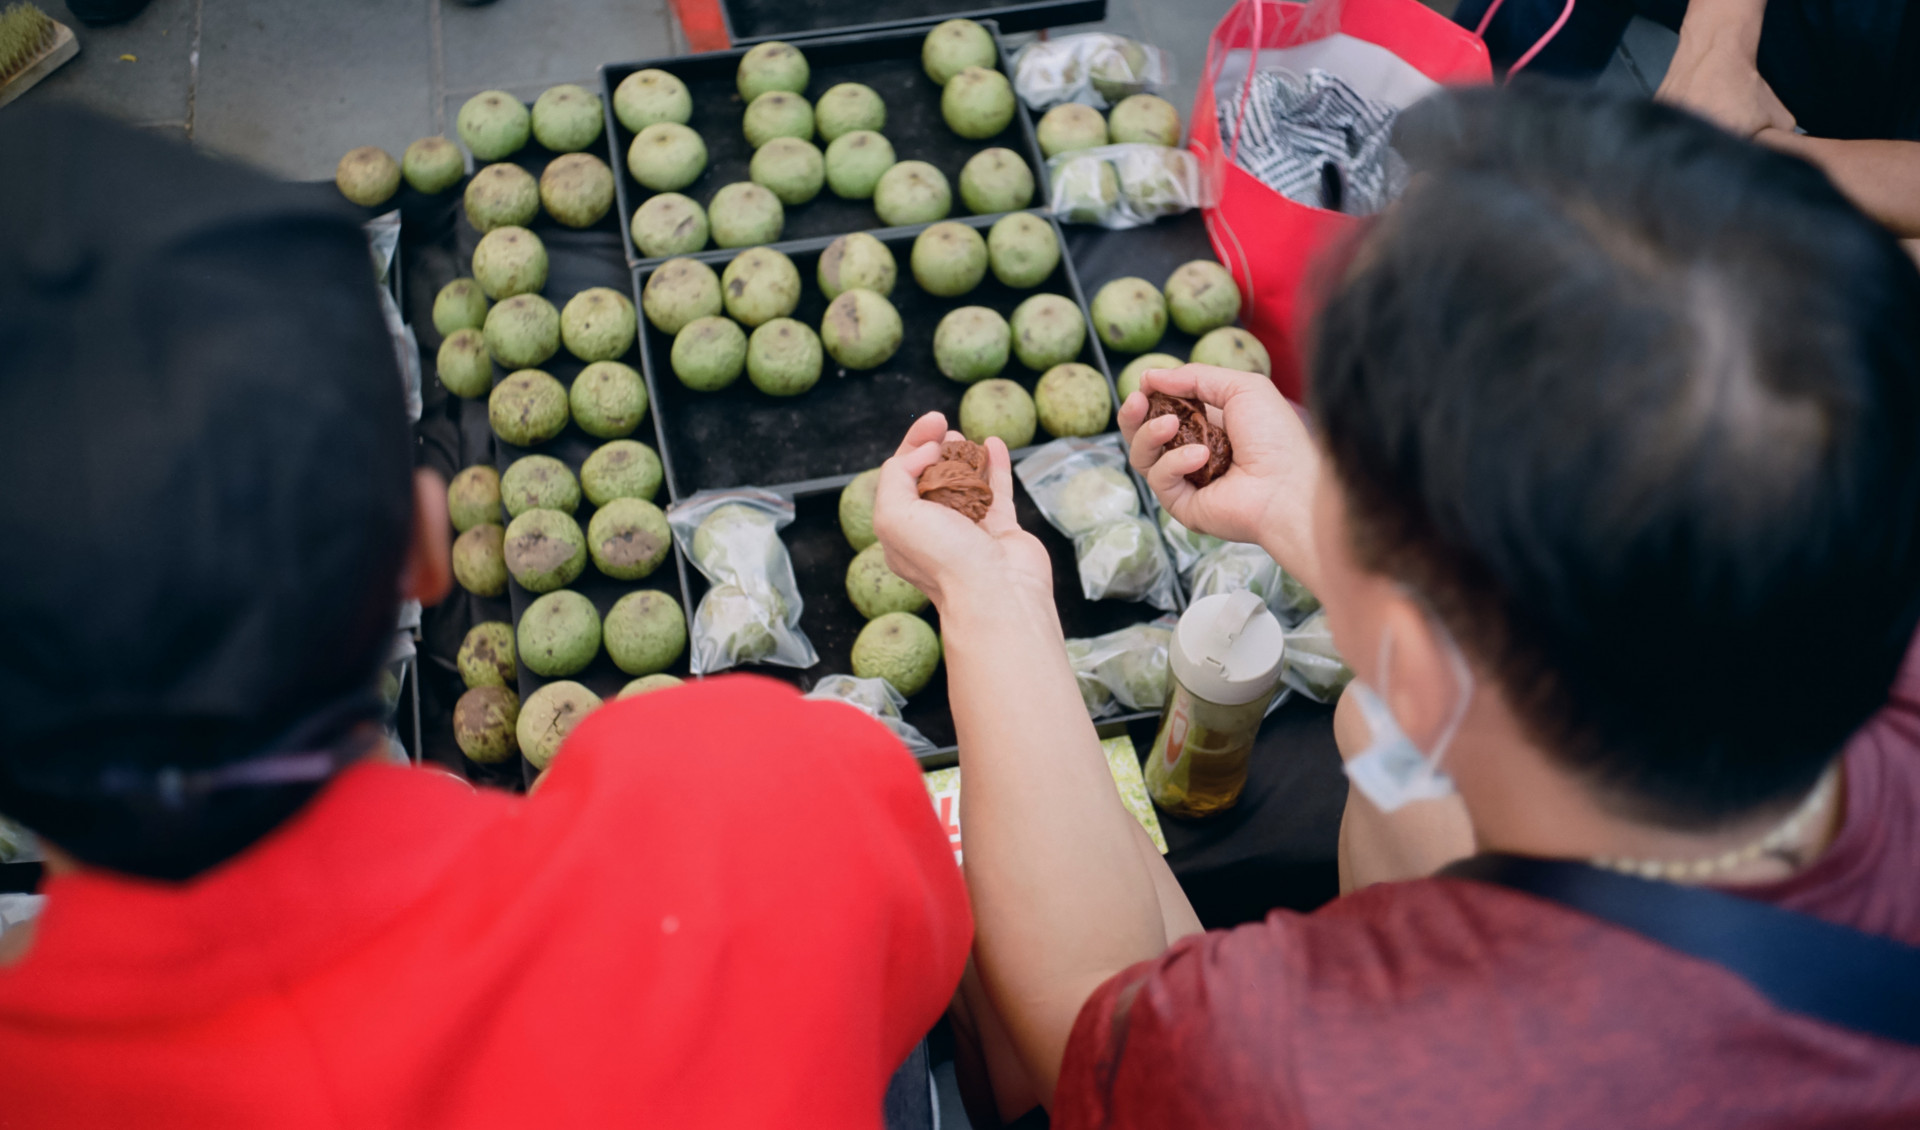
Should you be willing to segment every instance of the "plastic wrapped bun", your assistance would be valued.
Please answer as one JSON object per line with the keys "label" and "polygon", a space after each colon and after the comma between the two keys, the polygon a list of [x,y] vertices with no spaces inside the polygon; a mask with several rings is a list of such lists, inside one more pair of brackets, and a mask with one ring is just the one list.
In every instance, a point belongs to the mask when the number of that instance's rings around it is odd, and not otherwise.
{"label": "plastic wrapped bun", "polygon": [[708,675],[740,664],[765,663],[804,668],[817,663],[817,653],[798,625],[803,607],[790,558],[777,532],[794,520],[792,501],[760,489],[704,491],[668,508],[667,521],[682,551],[712,586],[697,606],[690,627],[690,664],[694,675]]}
{"label": "plastic wrapped bun", "polygon": [[1117,708],[1110,692],[1096,672],[1101,656],[1096,654],[1096,642],[1090,639],[1070,639],[1065,642],[1066,652],[1073,667],[1084,705],[1091,718],[1098,719],[1116,712]]}
{"label": "plastic wrapped bun", "polygon": [[1165,616],[1153,622],[1134,624],[1098,637],[1066,641],[1066,646],[1091,717],[1100,718],[1120,708],[1136,711],[1158,711],[1164,709],[1169,689],[1168,651],[1175,617]]}
{"label": "plastic wrapped bun", "polygon": [[1075,539],[1075,550],[1084,595],[1091,599],[1119,599],[1143,601],[1168,611],[1177,607],[1172,562],[1151,521],[1137,515],[1104,523]]}
{"label": "plastic wrapped bun", "polygon": [[1165,510],[1157,508],[1157,519],[1162,535],[1168,546],[1178,574],[1191,585],[1193,569],[1205,554],[1228,543],[1218,537],[1194,532],[1186,527]]}
{"label": "plastic wrapped bun", "polygon": [[1173,564],[1152,522],[1141,516],[1139,491],[1125,469],[1126,464],[1116,437],[1062,438],[1037,449],[1018,463],[1014,472],[1051,525],[1074,541],[1083,594],[1089,599],[1143,600],[1168,611],[1178,606]]}
{"label": "plastic wrapped bun", "polygon": [[1317,611],[1287,632],[1283,677],[1285,683],[1313,700],[1324,703],[1334,701],[1354,675],[1335,647],[1323,611]]}
{"label": "plastic wrapped bun", "polygon": [[1243,543],[1224,542],[1200,556],[1187,577],[1191,598],[1197,600],[1204,596],[1246,590],[1260,596],[1283,623],[1295,623],[1320,607],[1319,601],[1304,585],[1287,573],[1260,546]]}
{"label": "plastic wrapped bun", "polygon": [[811,700],[844,702],[875,718],[895,734],[915,757],[921,757],[937,752],[937,747],[915,727],[904,720],[902,713],[906,700],[887,680],[880,678],[864,678],[843,674],[832,674],[822,678],[804,697]]}
{"label": "plastic wrapped bun", "polygon": [[1147,224],[1159,218],[1207,206],[1213,202],[1199,160],[1186,150],[1138,143],[1132,143],[1069,151],[1048,160],[1049,207],[1063,222],[1091,224],[1118,231]]}
{"label": "plastic wrapped bun", "polygon": [[1163,49],[1113,34],[1088,33],[1034,41],[1022,48],[1014,58],[1014,88],[1035,113],[1064,102],[1076,102],[1104,109],[1132,94],[1165,90],[1177,81],[1172,56]]}

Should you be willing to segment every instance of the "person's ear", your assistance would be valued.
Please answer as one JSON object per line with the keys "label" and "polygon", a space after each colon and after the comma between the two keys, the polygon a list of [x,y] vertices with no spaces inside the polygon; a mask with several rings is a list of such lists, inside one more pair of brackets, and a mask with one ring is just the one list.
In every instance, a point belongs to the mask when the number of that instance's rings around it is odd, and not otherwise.
{"label": "person's ear", "polygon": [[1384,698],[1405,733],[1421,751],[1430,751],[1459,705],[1459,695],[1468,692],[1453,661],[1449,642],[1442,638],[1439,629],[1416,600],[1396,586],[1384,596],[1379,620],[1382,631],[1391,633],[1391,642],[1385,657],[1385,667],[1369,681],[1377,692],[1385,685]]}
{"label": "person's ear", "polygon": [[425,606],[437,604],[451,592],[452,580],[447,487],[437,472],[424,468],[415,470],[413,483],[414,495],[414,518],[400,580],[401,597],[415,599]]}

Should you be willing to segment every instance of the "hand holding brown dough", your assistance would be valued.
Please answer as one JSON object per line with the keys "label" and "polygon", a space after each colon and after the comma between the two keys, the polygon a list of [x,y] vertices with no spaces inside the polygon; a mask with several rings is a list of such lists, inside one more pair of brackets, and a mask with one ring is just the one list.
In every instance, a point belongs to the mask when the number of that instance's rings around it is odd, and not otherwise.
{"label": "hand holding brown dough", "polygon": [[918,491],[921,498],[944,505],[977,522],[986,516],[993,501],[993,492],[988,477],[988,453],[984,446],[963,439],[946,441],[942,444],[940,461],[929,467],[919,478]]}
{"label": "hand holding brown dough", "polygon": [[1149,395],[1147,420],[1166,415],[1176,416],[1180,422],[1174,437],[1166,446],[1168,450],[1199,443],[1209,448],[1208,462],[1185,477],[1197,488],[1203,488],[1228,470],[1233,460],[1232,447],[1225,429],[1209,420],[1204,406],[1196,401],[1152,391]]}

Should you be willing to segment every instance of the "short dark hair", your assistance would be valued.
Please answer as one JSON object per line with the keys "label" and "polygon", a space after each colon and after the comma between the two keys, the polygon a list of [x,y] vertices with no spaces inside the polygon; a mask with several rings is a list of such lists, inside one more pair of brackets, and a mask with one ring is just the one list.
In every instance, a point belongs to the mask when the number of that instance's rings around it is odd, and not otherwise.
{"label": "short dark hair", "polygon": [[299,779],[220,771],[269,751],[336,752],[367,715],[377,670],[392,642],[412,501],[412,451],[396,354],[381,313],[360,218],[327,187],[286,185],[135,129],[69,109],[21,107],[0,118],[0,350],[0,479],[7,487],[0,560],[0,810],[93,865],[162,878],[188,877],[244,849],[316,793],[327,764]]}
{"label": "short dark hair", "polygon": [[1708,828],[1800,796],[1887,695],[1920,615],[1920,274],[1892,237],[1865,218],[1811,165],[1738,140],[1676,109],[1585,91],[1542,87],[1455,93],[1408,112],[1398,140],[1416,175],[1406,195],[1359,240],[1318,318],[1311,393],[1362,564],[1406,582],[1498,682],[1531,736],[1591,783],[1616,812],[1677,827]]}

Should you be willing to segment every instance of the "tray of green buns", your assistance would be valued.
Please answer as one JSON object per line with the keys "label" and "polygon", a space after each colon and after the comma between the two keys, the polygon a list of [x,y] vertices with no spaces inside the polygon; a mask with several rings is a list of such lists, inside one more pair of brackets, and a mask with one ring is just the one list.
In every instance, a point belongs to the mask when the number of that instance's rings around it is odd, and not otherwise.
{"label": "tray of green buns", "polygon": [[618,217],[633,266],[708,249],[736,248],[1023,209],[1045,196],[1035,188],[1043,168],[1031,121],[1010,87],[1011,66],[993,22],[957,21],[947,26],[816,37],[798,45],[777,42],[682,57],[607,65],[601,69],[608,144],[604,151],[615,174]]}
{"label": "tray of green buns", "polygon": [[1113,430],[1115,400],[1100,345],[1087,325],[1086,304],[1051,216],[1022,212],[734,251],[706,252],[635,272],[642,367],[657,411],[668,486],[677,499],[701,490],[743,486],[779,486],[858,472],[885,459],[916,417],[935,410],[976,441],[996,433],[1014,450],[1061,435],[1097,435]]}

